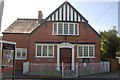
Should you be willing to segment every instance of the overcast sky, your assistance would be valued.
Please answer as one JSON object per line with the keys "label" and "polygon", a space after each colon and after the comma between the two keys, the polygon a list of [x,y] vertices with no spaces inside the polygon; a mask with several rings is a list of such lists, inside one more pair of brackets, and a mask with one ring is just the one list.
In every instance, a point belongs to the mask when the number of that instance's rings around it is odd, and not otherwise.
{"label": "overcast sky", "polygon": [[[38,16],[38,11],[42,11],[43,13],[43,18],[45,18],[57,8],[63,3],[66,1],[66,0],[5,0],[4,3],[4,8],[3,12],[2,23],[1,28],[2,26],[2,31],[3,31],[8,27],[16,20],[18,19],[16,18],[37,18]],[[113,28],[113,26],[117,26],[118,28],[118,2],[117,2],[114,0],[114,2],[110,0],[108,3],[108,0],[103,2],[104,1],[99,2],[95,2],[95,1],[88,2],[88,0],[83,2],[80,0],[67,0],[72,5],[88,20],[90,25],[97,31],[100,32],[98,31],[108,30]]]}

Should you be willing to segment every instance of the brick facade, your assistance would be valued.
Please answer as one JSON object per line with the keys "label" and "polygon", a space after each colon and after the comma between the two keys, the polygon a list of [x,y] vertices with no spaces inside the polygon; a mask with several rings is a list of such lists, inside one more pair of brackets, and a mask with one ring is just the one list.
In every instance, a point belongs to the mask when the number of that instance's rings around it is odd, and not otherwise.
{"label": "brick facade", "polygon": [[[89,25],[87,20],[68,2],[66,1],[48,16],[47,18],[43,19],[42,20],[42,16],[43,16],[41,11],[39,11],[38,19],[18,19],[3,32],[3,40],[12,41],[16,42],[16,48],[26,48],[27,50],[27,60],[17,60],[16,58],[16,69],[18,70],[22,70],[23,62],[29,61],[31,63],[57,63],[57,69],[59,69],[59,63],[58,65],[60,58],[60,48],[70,48],[72,49],[71,54],[72,52],[72,69],[74,69],[74,63],[79,62],[79,63],[83,63],[84,58],[77,58],[77,46],[81,44],[87,45],[91,44],[94,45],[95,51],[92,52],[95,52],[95,57],[88,57],[90,62],[100,62],[100,35]],[[73,34],[61,35],[54,35],[52,34],[53,30],[53,24],[56,22],[67,23],[77,23],[78,26],[79,28],[79,36],[78,33]],[[54,57],[50,58],[40,57],[36,57],[36,44],[41,44],[41,43],[46,44],[50,43],[53,44],[54,42]],[[77,26],[72,26],[73,28]],[[69,33],[69,29],[68,27],[68,31]],[[40,43],[36,43],[36,42],[40,42]],[[78,30],[73,30],[76,31]],[[73,24],[75,25],[77,24]],[[58,43],[59,42],[61,43]]]}
{"label": "brick facade", "polygon": [[[43,42],[77,42],[75,41],[80,42],[86,43],[87,42],[89,43],[94,42],[95,44],[95,57],[97,58],[92,58],[91,57],[90,62],[99,62],[100,60],[100,40],[97,34],[88,26],[84,23],[79,23],[79,36],[68,36],[66,41],[65,39],[65,36],[58,36],[52,35],[52,24],[54,23],[50,22],[48,22],[46,23],[40,27],[33,33],[31,35],[23,34],[3,34],[3,40],[12,41],[16,42],[16,48],[27,48],[27,58],[29,59],[25,60],[16,60],[16,69],[21,71],[23,62],[28,61],[31,63],[50,63],[48,62],[56,63],[57,61],[57,46],[55,43],[54,50],[54,54],[55,58],[36,58],[35,56],[35,52],[36,48],[35,43],[36,41]],[[80,58],[77,58],[77,45],[75,45],[74,49],[74,53],[75,57],[74,55],[75,62],[81,62],[84,60]]]}

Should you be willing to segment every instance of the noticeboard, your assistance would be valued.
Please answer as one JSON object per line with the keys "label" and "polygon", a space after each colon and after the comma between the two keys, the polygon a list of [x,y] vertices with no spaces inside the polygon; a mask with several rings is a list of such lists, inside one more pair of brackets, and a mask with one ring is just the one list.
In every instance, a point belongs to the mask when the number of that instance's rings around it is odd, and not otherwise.
{"label": "noticeboard", "polygon": [[2,72],[9,71],[9,70],[13,70],[14,66],[14,62],[15,48],[15,44],[13,44],[3,43],[2,50]]}

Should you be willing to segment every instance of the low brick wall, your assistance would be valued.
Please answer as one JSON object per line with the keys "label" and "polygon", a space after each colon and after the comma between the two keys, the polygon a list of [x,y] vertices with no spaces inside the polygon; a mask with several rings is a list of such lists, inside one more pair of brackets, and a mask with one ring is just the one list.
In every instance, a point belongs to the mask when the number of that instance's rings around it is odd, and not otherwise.
{"label": "low brick wall", "polygon": [[110,60],[110,71],[113,71],[118,69],[118,59],[114,59]]}

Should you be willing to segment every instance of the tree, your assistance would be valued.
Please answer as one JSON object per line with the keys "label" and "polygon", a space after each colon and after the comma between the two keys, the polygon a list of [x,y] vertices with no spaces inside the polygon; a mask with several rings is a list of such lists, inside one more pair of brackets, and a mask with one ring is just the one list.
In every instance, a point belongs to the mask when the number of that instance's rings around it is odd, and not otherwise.
{"label": "tree", "polygon": [[113,30],[105,31],[100,32],[101,37],[100,41],[101,39],[101,59],[104,60],[108,60],[112,58],[115,58],[116,56],[116,51],[118,50],[120,43],[119,38],[117,36],[117,31],[115,29],[111,29]]}

